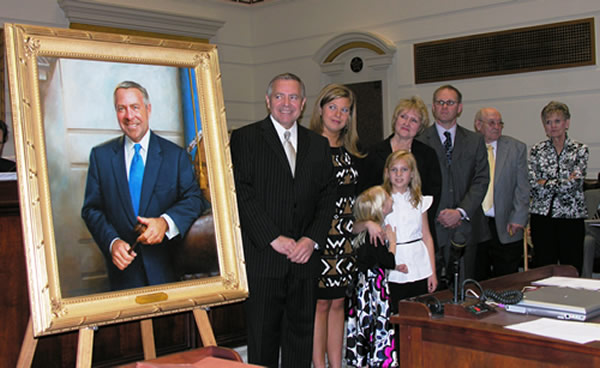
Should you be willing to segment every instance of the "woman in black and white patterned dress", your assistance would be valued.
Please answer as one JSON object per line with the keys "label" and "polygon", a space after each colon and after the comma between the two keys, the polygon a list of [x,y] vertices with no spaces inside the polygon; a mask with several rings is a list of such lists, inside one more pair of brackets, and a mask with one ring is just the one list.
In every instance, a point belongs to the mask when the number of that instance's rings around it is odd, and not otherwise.
{"label": "woman in black and white patterned dress", "polygon": [[589,150],[586,145],[571,139],[567,134],[570,123],[570,113],[566,104],[560,102],[552,101],[543,108],[541,115],[543,127],[548,138],[532,147],[528,164],[531,202],[530,207],[531,240],[535,244],[533,262],[536,267],[555,263],[574,265],[581,274],[583,258],[583,242],[585,234],[584,219],[588,216],[584,200],[583,183],[586,175]]}
{"label": "woman in black and white patterned dress", "polygon": [[317,300],[314,330],[313,363],[315,368],[325,367],[326,358],[331,368],[341,367],[344,330],[344,304],[345,292],[353,270],[355,266],[351,243],[353,222],[352,211],[356,194],[356,185],[358,178],[357,162],[362,156],[357,147],[358,136],[356,129],[356,100],[351,90],[342,85],[330,84],[323,88],[314,107],[310,125],[310,129],[326,137],[329,141],[338,189],[332,221],[326,244],[321,245],[321,270],[318,280]]}

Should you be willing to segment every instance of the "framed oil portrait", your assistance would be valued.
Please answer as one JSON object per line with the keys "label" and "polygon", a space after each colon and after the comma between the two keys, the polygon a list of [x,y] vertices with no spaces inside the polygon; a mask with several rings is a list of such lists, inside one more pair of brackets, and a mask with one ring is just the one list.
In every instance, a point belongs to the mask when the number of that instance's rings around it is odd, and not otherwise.
{"label": "framed oil portrait", "polygon": [[[4,24],[9,89],[12,107],[18,184],[34,337],[85,327],[121,322],[243,300],[248,293],[225,115],[217,50],[214,45],[193,42],[12,24]],[[124,81],[133,81],[147,90],[150,132],[187,150],[194,177],[211,207],[193,219],[188,233],[176,235],[168,244],[168,255],[160,258],[174,270],[174,279],[117,290],[109,280],[111,260],[104,249],[95,242],[82,217],[82,212],[92,148],[123,136],[115,107],[115,86]],[[157,175],[173,175],[171,170]],[[114,194],[114,202],[123,199]]]}

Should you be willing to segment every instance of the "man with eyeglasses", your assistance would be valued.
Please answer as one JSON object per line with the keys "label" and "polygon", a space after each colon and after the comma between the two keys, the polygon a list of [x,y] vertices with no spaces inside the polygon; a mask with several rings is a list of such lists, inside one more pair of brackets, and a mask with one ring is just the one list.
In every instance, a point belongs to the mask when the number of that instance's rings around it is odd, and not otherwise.
{"label": "man with eyeglasses", "polygon": [[436,252],[436,268],[438,272],[438,279],[442,280],[451,276],[449,268],[453,263],[451,257],[457,257],[457,252],[452,252],[453,243],[463,249],[464,255],[461,259],[462,263],[460,280],[474,277],[476,248],[478,243],[490,239],[489,228],[485,222],[481,205],[489,184],[489,173],[486,149],[483,136],[458,125],[457,120],[462,111],[462,95],[453,85],[443,85],[434,91],[432,111],[436,123],[426,129],[418,138],[436,151],[442,174],[442,191],[435,224],[439,248]]}
{"label": "man with eyeglasses", "polygon": [[491,235],[491,239],[478,244],[476,258],[475,276],[478,281],[517,272],[522,258],[523,252],[522,240],[524,235],[524,228],[528,222],[529,200],[529,189],[527,165],[527,147],[523,142],[502,134],[504,125],[501,114],[497,109],[489,107],[480,109],[476,114],[474,120],[475,130],[483,135],[488,153],[488,161],[490,168],[490,185],[482,203],[482,207]]}

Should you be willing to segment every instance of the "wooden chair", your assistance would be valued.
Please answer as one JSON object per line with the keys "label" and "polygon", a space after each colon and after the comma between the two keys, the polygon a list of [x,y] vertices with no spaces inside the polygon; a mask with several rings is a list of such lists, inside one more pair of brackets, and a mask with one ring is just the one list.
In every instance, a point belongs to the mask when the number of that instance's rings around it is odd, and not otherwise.
{"label": "wooden chair", "polygon": [[211,211],[207,211],[194,222],[185,236],[178,250],[174,256],[174,267],[180,280],[186,280],[215,276],[219,274],[219,265],[214,223],[213,216]]}
{"label": "wooden chair", "polygon": [[530,225],[528,224],[525,228],[523,236],[523,263],[524,261],[523,267],[524,271],[528,271],[530,259],[531,257],[529,250],[529,248],[533,249],[533,244],[531,240],[531,236]]}
{"label": "wooden chair", "polygon": [[[600,228],[586,223],[585,226],[585,233],[583,249],[582,277],[591,278],[594,270],[595,259],[600,255],[600,250],[596,243],[600,243]],[[591,189],[584,192],[586,206],[588,213],[588,218],[592,218],[596,214],[600,200],[600,189]]]}
{"label": "wooden chair", "polygon": [[120,368],[160,368],[164,366],[172,367],[173,365],[184,364],[186,365],[195,363],[206,357],[212,357],[237,362],[243,363],[243,360],[239,354],[234,350],[226,347],[210,346],[200,348],[172,354],[166,355],[158,358],[129,364],[121,366]]}

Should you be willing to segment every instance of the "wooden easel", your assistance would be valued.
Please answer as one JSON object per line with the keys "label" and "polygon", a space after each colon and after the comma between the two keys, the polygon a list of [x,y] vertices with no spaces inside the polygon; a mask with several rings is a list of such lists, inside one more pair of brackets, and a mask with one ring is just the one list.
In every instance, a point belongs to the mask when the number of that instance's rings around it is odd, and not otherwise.
{"label": "wooden easel", "polygon": [[[94,329],[93,327],[84,327],[79,330],[76,367],[81,368],[91,367],[92,360]],[[32,321],[30,316],[16,367],[31,367],[38,340],[33,335]],[[216,346],[216,340],[208,316],[206,309],[200,308],[196,308],[192,310],[202,342],[203,346]],[[140,321],[141,335],[144,354],[144,359],[147,360],[156,358],[156,350],[155,346],[152,319],[148,318]]]}

